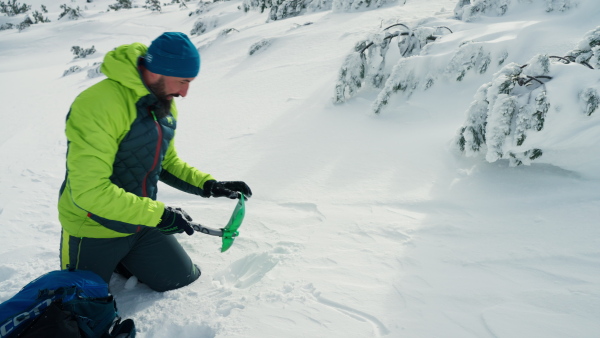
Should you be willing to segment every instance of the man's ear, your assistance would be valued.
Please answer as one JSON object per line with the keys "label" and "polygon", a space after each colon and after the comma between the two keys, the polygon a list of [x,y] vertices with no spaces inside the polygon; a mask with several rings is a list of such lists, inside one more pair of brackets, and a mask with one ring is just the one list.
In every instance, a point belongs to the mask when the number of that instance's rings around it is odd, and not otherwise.
{"label": "man's ear", "polygon": [[156,83],[160,78],[162,76],[159,74],[153,73],[143,66],[140,66],[142,76],[143,80],[147,85]]}

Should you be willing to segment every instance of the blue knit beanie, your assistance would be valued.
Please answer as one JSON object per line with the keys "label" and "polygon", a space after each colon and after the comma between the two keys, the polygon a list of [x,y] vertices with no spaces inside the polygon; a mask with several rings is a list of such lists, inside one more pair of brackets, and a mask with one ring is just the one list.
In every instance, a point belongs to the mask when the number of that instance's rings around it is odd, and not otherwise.
{"label": "blue knit beanie", "polygon": [[187,78],[192,78],[198,75],[200,67],[200,56],[197,49],[184,33],[174,32],[166,32],[154,40],[151,44],[144,58],[145,67],[150,71],[157,74],[176,77]]}

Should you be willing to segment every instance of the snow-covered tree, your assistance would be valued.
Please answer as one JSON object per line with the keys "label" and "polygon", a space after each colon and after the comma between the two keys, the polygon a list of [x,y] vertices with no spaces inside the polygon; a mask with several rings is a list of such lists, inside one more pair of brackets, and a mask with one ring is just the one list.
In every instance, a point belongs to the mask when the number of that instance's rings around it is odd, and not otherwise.
{"label": "snow-covered tree", "polygon": [[171,4],[179,4],[179,7],[182,8],[188,8],[185,0],[171,0]]}
{"label": "snow-covered tree", "polygon": [[199,35],[211,30],[215,28],[218,24],[218,17],[216,16],[211,16],[207,17],[203,17],[198,19],[195,23],[190,33],[190,35]]}
{"label": "snow-covered tree", "polygon": [[17,3],[16,0],[8,0],[7,2],[1,1],[0,2],[0,13],[4,13],[8,16],[14,16],[20,14],[25,13],[31,9],[31,6],[26,4]]}
{"label": "snow-covered tree", "polygon": [[487,119],[489,102],[487,101],[488,91],[491,86],[491,82],[481,86],[477,91],[474,97],[475,100],[472,102],[467,112],[467,120],[459,132],[460,137],[457,139],[457,143],[461,151],[468,156],[473,156],[478,153],[485,144],[485,130],[487,123]]}
{"label": "snow-covered tree", "polygon": [[109,10],[112,10],[117,11],[121,9],[131,9],[132,7],[132,1],[130,0],[116,0],[118,1],[114,4],[108,6]]}
{"label": "snow-covered tree", "polygon": [[249,51],[249,55],[252,55],[258,52],[258,51],[263,50],[269,47],[272,43],[272,39],[263,39],[255,43],[250,47]]}
{"label": "snow-covered tree", "polygon": [[160,0],[146,0],[145,3],[145,8],[150,10],[153,11],[161,12],[162,8],[161,5]]}
{"label": "snow-covered tree", "polygon": [[[553,136],[544,128],[553,120],[549,120],[550,112],[554,114],[580,114],[589,116],[598,110],[600,103],[600,82],[598,84],[596,71],[588,67],[569,62],[569,58],[561,58],[545,55],[536,55],[525,65],[521,66],[515,63],[508,64],[493,76],[492,81],[480,87],[475,95],[475,99],[467,111],[467,120],[458,132],[455,142],[460,151],[467,156],[474,156],[482,152],[488,162],[494,162],[500,159],[508,159],[511,166],[528,164],[544,155],[543,141]],[[545,138],[536,137],[530,143],[529,138],[539,132],[546,132]],[[578,92],[579,96],[565,95],[565,88],[569,92],[573,91]],[[570,88],[576,83],[582,83],[581,88]],[[561,109],[567,105],[570,109]]]}
{"label": "snow-covered tree", "polygon": [[454,10],[455,17],[466,22],[472,21],[482,14],[498,16],[504,15],[508,9],[511,0],[459,0]]}
{"label": "snow-covered tree", "polygon": [[579,0],[546,0],[546,10],[547,12],[558,11],[563,12],[568,10],[576,6],[577,6]]}
{"label": "snow-covered tree", "polygon": [[330,10],[337,12],[344,12],[355,11],[378,8],[384,5],[399,2],[405,3],[407,0],[243,0],[241,7],[245,12],[252,10],[257,10],[262,13],[269,9],[269,20],[273,21],[280,20],[309,13]]}
{"label": "snow-covered tree", "polygon": [[69,75],[72,74],[80,72],[83,69],[79,66],[77,65],[73,65],[75,66],[72,66],[68,69],[64,71],[62,76],[64,77]]}
{"label": "snow-covered tree", "polygon": [[362,53],[358,52],[356,53],[352,53],[347,56],[340,70],[339,71],[338,80],[335,86],[334,102],[339,103],[345,102],[348,99],[355,95],[362,86],[365,77],[366,67],[366,56]]}
{"label": "snow-covered tree", "polygon": [[102,71],[101,73],[101,68],[102,62],[94,62],[90,69],[88,69],[87,76],[89,78],[93,78],[98,77],[103,75]]}
{"label": "snow-covered tree", "polygon": [[195,10],[189,13],[189,16],[198,15],[202,14],[209,11],[210,10],[210,6],[209,3],[203,1],[199,1]]}
{"label": "snow-covered tree", "polygon": [[243,0],[241,5],[240,7],[244,12],[248,12],[252,10],[257,10],[261,13],[263,13],[266,9],[271,7],[271,1],[269,0]]}
{"label": "snow-covered tree", "polygon": [[333,0],[311,0],[313,1],[308,1],[306,5],[307,11],[308,13],[317,12],[331,10],[333,6]]}
{"label": "snow-covered tree", "polygon": [[[458,81],[462,81],[468,72],[472,70],[477,73],[482,74],[486,72],[492,61],[491,51],[485,49],[484,44],[469,42],[462,45],[455,54],[454,54],[444,72],[449,76],[453,77]],[[502,64],[503,60],[498,62]]]}
{"label": "snow-covered tree", "polygon": [[579,0],[458,0],[454,10],[455,17],[460,20],[467,22],[475,20],[481,15],[492,16],[502,16],[512,7],[521,3],[529,4],[535,2],[541,2],[545,5],[545,9],[547,12],[560,11],[566,11],[576,6]]}
{"label": "snow-covered tree", "polygon": [[89,48],[83,48],[79,46],[72,46],[71,50],[74,55],[74,59],[81,58],[85,58],[89,55],[95,54],[96,50],[94,46],[93,46]]}
{"label": "snow-covered tree", "polygon": [[51,22],[48,17],[44,17],[44,13],[48,12],[45,6],[41,4],[41,12],[37,10],[30,14],[26,14],[21,22],[16,25],[12,23],[6,23],[0,26],[0,31],[10,29],[16,28],[20,32],[24,30],[32,25],[40,23],[46,23]]}
{"label": "snow-covered tree", "polygon": [[63,19],[61,18],[66,17],[71,20],[76,20],[82,16],[81,10],[79,7],[75,8],[73,8],[65,4],[63,4],[59,7],[64,11],[59,14],[58,20]]}
{"label": "snow-covered tree", "polygon": [[21,31],[27,28],[33,24],[35,24],[34,23],[28,14],[23,21],[17,25],[17,29],[20,31]]}
{"label": "snow-covered tree", "polygon": [[34,24],[41,23],[47,23],[51,22],[48,17],[44,17],[44,13],[48,13],[47,9],[45,5],[41,5],[41,12],[37,11],[37,10],[32,13],[32,17],[34,21]]}
{"label": "snow-covered tree", "polygon": [[[403,40],[398,41],[401,56],[411,56],[411,53],[418,53],[410,58],[400,58],[389,73],[384,66],[388,59],[381,56],[368,54],[362,59],[348,57],[343,64],[335,89],[334,102],[339,103],[346,101],[358,92],[361,87],[368,86],[376,88],[382,88],[376,100],[372,105],[371,110],[375,114],[381,113],[393,95],[402,94],[408,98],[416,90],[427,90],[438,81],[462,81],[469,74],[484,74],[490,69],[503,65],[509,56],[508,51],[502,48],[493,48],[488,44],[480,42],[469,42],[462,44],[450,58],[443,56],[428,55],[427,50],[428,45],[419,45],[435,40],[422,33],[432,31],[427,29],[422,29],[420,38],[411,41]],[[439,37],[440,32],[450,33],[449,29],[442,27],[437,27],[432,37]],[[352,65],[364,68],[364,75],[359,69],[351,70]],[[378,82],[380,78],[384,78],[382,82]],[[419,33],[415,32],[415,36],[419,36]],[[360,77],[361,82],[356,81]],[[367,39],[366,43],[370,43]]]}
{"label": "snow-covered tree", "polygon": [[[280,20],[301,15],[308,11],[317,11],[317,9],[327,10],[331,9],[331,0],[243,0],[241,8],[246,12],[253,10],[257,10],[263,13],[268,9],[269,13],[268,17],[270,21]],[[324,3],[325,8],[322,7]]]}
{"label": "snow-covered tree", "polygon": [[566,58],[572,61],[579,63],[586,64],[594,68],[600,68],[600,26],[595,29],[586,33],[582,40],[578,43],[576,49],[573,50],[567,53]]}
{"label": "snow-covered tree", "polygon": [[222,37],[226,36],[235,32],[240,32],[237,29],[233,28],[227,28],[223,29],[219,32],[218,37]]}
{"label": "snow-covered tree", "polygon": [[305,12],[306,6],[307,1],[303,0],[271,0],[271,9],[269,15],[269,19],[274,21],[288,18],[297,16]]}
{"label": "snow-covered tree", "polygon": [[89,78],[93,78],[98,77],[103,75],[102,71],[101,73],[101,68],[102,62],[95,62],[91,65],[82,66],[76,65],[72,66],[68,69],[64,71],[62,76],[64,77],[70,75],[82,72],[86,70],[87,70],[87,77]]}
{"label": "snow-covered tree", "polygon": [[[399,1],[399,0],[332,0],[332,10],[335,12],[340,11],[345,12],[358,11],[366,9],[374,8],[378,8],[388,4],[395,3]],[[400,0],[402,3],[406,3],[406,0]]]}
{"label": "snow-covered tree", "polygon": [[373,104],[371,109],[373,113],[378,114],[382,111],[383,107],[387,105],[390,99],[391,95],[397,92],[403,92],[408,97],[422,84],[421,77],[417,75],[416,67],[414,65],[415,63],[413,58],[402,59],[394,68],[389,78],[384,87]]}
{"label": "snow-covered tree", "polygon": [[447,27],[418,27],[411,29],[403,24],[394,24],[377,33],[371,35],[368,39],[360,41],[356,44],[352,53],[347,56],[338,74],[333,101],[337,103],[344,102],[356,94],[360,88],[365,85],[375,88],[382,88],[390,76],[390,70],[386,67],[388,52],[393,40],[396,39],[399,53],[401,57],[407,57],[419,54],[426,44],[435,40],[442,35],[451,32]]}
{"label": "snow-covered tree", "polygon": [[597,88],[587,88],[581,92],[579,96],[582,103],[584,112],[588,117],[598,110],[600,103],[600,95]]}
{"label": "snow-covered tree", "polygon": [[[539,132],[543,127],[545,117],[549,107],[544,82],[550,79],[549,75],[550,58],[546,55],[537,55],[525,66],[521,66],[515,63],[508,64],[495,74],[492,81],[480,87],[467,113],[467,120],[465,124],[460,130],[456,142],[460,150],[467,156],[473,156],[485,148],[486,160],[490,163],[502,158],[510,158],[511,164],[515,165],[531,160],[533,155],[537,157],[541,155],[541,150],[527,149],[520,152],[513,151],[512,148],[522,146],[527,136],[527,131],[533,129]],[[532,102],[532,95],[536,95]]]}

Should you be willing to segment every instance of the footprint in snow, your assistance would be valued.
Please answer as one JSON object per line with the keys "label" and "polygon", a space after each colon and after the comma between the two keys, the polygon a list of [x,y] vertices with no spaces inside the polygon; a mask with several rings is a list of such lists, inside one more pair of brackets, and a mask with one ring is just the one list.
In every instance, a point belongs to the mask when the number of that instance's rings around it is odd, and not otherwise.
{"label": "footprint in snow", "polygon": [[218,281],[225,286],[230,286],[241,289],[247,288],[258,282],[271,270],[276,266],[279,260],[270,253],[255,253],[247,256],[234,262],[226,269],[215,274],[214,280]]}

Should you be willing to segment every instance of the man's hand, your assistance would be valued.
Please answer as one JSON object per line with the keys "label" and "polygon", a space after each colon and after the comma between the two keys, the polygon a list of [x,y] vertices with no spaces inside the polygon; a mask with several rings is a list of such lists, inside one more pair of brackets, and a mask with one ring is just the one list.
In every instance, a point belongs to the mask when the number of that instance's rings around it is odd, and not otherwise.
{"label": "man's hand", "polygon": [[252,192],[249,186],[245,182],[239,181],[219,181],[211,180],[206,182],[205,182],[203,191],[207,192],[205,197],[213,196],[211,197],[226,197],[232,199],[236,199],[240,198],[240,192],[244,195],[245,199],[246,199],[252,196]]}
{"label": "man's hand", "polygon": [[179,208],[165,207],[163,214],[157,228],[159,230],[166,235],[171,235],[177,233],[181,233],[185,231],[188,235],[192,235],[194,231],[189,223],[193,220],[186,212]]}

